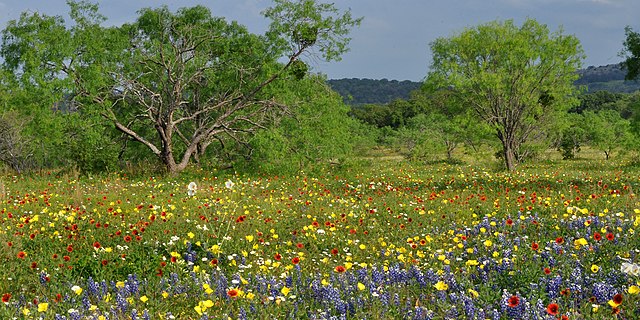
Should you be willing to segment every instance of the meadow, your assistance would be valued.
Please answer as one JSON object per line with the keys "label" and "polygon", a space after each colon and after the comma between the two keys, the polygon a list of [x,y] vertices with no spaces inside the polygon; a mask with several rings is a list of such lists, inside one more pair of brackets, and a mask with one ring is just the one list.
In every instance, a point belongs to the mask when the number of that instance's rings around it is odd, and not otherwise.
{"label": "meadow", "polygon": [[176,177],[132,176],[123,173],[94,177],[46,173],[19,176],[5,175],[0,178],[0,296],[0,319],[467,319],[640,319],[640,226],[640,171],[623,163],[578,161],[547,161],[509,173],[471,165],[432,164],[414,165],[397,161],[381,161],[370,166],[285,176],[248,175],[199,170]]}

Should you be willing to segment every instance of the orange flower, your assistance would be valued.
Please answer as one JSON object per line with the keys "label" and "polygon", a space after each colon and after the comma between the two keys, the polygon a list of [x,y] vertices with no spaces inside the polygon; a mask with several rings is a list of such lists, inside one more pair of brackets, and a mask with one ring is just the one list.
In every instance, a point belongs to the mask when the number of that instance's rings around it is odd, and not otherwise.
{"label": "orange flower", "polygon": [[340,265],[334,268],[335,272],[339,273],[343,273],[346,272],[346,268],[344,266]]}
{"label": "orange flower", "polygon": [[518,306],[520,302],[520,300],[518,296],[511,296],[508,300],[508,306],[513,308]]}
{"label": "orange flower", "polygon": [[2,302],[4,303],[8,303],[11,297],[11,294],[7,293],[6,293],[2,295]]}
{"label": "orange flower", "polygon": [[292,264],[296,265],[300,262],[300,258],[299,257],[295,257],[291,260]]}
{"label": "orange flower", "polygon": [[554,303],[551,303],[547,306],[546,311],[547,313],[554,316],[558,314],[559,308],[558,304]]}
{"label": "orange flower", "polygon": [[237,297],[239,293],[238,292],[236,289],[231,289],[227,291],[227,296],[228,296],[232,298],[233,298]]}
{"label": "orange flower", "polygon": [[537,251],[539,249],[539,245],[538,244],[534,242],[533,244],[532,242],[531,248],[532,250]]}
{"label": "orange flower", "polygon": [[17,255],[18,258],[23,259],[26,257],[26,253],[24,251],[20,251]]}

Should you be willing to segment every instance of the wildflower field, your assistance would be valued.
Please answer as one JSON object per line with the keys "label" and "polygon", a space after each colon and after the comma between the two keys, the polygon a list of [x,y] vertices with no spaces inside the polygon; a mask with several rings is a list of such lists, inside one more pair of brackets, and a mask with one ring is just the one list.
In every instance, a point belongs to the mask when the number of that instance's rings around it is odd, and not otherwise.
{"label": "wildflower field", "polygon": [[640,201],[635,193],[640,187],[640,170],[604,162],[595,166],[584,162],[541,164],[509,173],[468,166],[441,164],[425,166],[390,162],[367,168],[291,176],[258,176],[200,171],[177,177],[129,177],[123,173],[96,178],[63,178],[44,173],[36,176],[5,176],[0,179],[0,273],[0,319],[465,319],[640,319],[640,225]]}

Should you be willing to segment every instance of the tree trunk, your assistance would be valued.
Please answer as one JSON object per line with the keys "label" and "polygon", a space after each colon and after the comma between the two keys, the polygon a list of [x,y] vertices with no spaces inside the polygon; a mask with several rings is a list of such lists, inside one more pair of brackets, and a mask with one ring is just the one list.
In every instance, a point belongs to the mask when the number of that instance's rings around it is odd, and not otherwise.
{"label": "tree trunk", "polygon": [[505,162],[506,167],[508,171],[514,171],[515,169],[516,158],[513,147],[514,143],[513,139],[510,135],[502,133],[503,132],[498,131],[497,134],[502,143],[503,147],[503,154]]}

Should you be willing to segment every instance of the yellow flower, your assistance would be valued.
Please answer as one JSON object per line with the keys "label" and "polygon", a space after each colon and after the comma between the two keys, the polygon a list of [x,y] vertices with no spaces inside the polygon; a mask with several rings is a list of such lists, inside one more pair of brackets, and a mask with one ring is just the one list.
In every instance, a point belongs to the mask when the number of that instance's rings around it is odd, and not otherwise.
{"label": "yellow flower", "polygon": [[479,293],[476,291],[472,289],[468,289],[468,291],[472,297],[473,298],[475,299],[476,298],[479,296]]}
{"label": "yellow flower", "polygon": [[212,300],[205,300],[207,301],[203,301],[202,304],[204,306],[207,308],[210,308],[214,306],[214,304]]}
{"label": "yellow flower", "polygon": [[162,297],[166,299],[169,295],[166,291],[163,291],[161,295],[162,295]]}
{"label": "yellow flower", "polygon": [[574,241],[574,245],[578,247],[580,246],[584,246],[588,245],[588,243],[586,239],[584,238],[579,238],[581,239],[577,239]]}
{"label": "yellow flower", "polygon": [[599,271],[600,267],[594,264],[591,266],[591,270],[593,273],[597,273]]}
{"label": "yellow flower", "polygon": [[447,290],[448,288],[448,284],[447,284],[442,281],[438,281],[434,286],[437,290],[442,291]]}
{"label": "yellow flower", "polygon": [[46,303],[42,302],[38,304],[38,312],[46,312],[48,309],[48,303]]}
{"label": "yellow flower", "polygon": [[285,286],[286,287],[284,287],[280,290],[283,295],[286,296],[287,296],[290,291],[290,288],[289,288]]}
{"label": "yellow flower", "polygon": [[190,231],[187,235],[190,239],[194,238],[195,234],[191,232]]}
{"label": "yellow flower", "polygon": [[628,288],[628,292],[631,294],[636,294],[640,293],[640,288],[638,286],[634,285],[633,285]]}
{"label": "yellow flower", "polygon": [[465,264],[468,266],[476,266],[480,263],[476,260],[468,260]]}
{"label": "yellow flower", "polygon": [[362,291],[365,290],[366,286],[363,284],[359,282],[358,281],[358,285],[357,283],[358,290]]}
{"label": "yellow flower", "polygon": [[70,289],[78,295],[80,295],[83,291],[84,290],[80,287],[76,285],[74,286]]}
{"label": "yellow flower", "polygon": [[252,235],[249,235],[245,236],[245,238],[248,242],[252,242],[254,240],[254,236]]}
{"label": "yellow flower", "polygon": [[144,304],[145,303],[149,300],[147,296],[146,298],[146,295],[144,295],[140,297],[140,302],[141,300]]}
{"label": "yellow flower", "polygon": [[123,281],[119,281],[117,282],[116,283],[116,287],[119,288],[123,288],[125,284]]}
{"label": "yellow flower", "polygon": [[487,240],[484,241],[484,245],[487,247],[491,247],[493,245],[492,241],[487,239]]}

